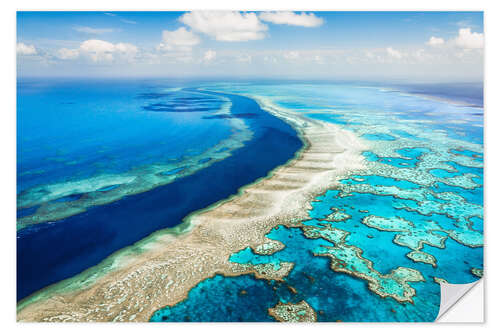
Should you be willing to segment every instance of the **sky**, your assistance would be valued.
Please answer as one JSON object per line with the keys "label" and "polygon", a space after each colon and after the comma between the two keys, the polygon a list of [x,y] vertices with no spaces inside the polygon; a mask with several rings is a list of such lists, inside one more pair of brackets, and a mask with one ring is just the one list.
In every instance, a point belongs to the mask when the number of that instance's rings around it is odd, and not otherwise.
{"label": "sky", "polygon": [[208,11],[180,12],[76,12],[17,12],[17,72],[19,77],[202,77],[330,79],[378,80],[382,79],[409,80],[422,82],[483,81],[484,36],[482,12],[252,12]]}

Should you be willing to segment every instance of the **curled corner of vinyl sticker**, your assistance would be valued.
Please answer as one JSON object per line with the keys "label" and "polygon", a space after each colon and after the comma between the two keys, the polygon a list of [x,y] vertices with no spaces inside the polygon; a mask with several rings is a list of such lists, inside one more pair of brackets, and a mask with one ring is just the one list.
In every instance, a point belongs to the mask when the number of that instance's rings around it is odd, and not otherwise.
{"label": "curled corner of vinyl sticker", "polygon": [[484,279],[482,278],[474,282],[466,284],[455,284],[440,282],[441,290],[440,310],[435,321],[439,322],[458,323],[456,322],[480,323],[484,322]]}

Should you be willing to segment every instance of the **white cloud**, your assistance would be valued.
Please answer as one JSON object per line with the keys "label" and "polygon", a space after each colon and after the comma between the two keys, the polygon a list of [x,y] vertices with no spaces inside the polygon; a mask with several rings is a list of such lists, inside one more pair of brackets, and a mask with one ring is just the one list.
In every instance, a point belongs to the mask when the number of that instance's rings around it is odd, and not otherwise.
{"label": "white cloud", "polygon": [[430,46],[438,46],[443,45],[449,47],[456,47],[466,49],[482,49],[484,46],[484,33],[471,32],[471,27],[467,28],[459,28],[457,37],[450,39],[446,41],[442,38],[432,36],[427,42],[426,44]]}
{"label": "white cloud", "polygon": [[216,52],[212,50],[207,50],[204,54],[203,59],[205,62],[209,62],[215,59],[216,57]]}
{"label": "white cloud", "polygon": [[134,45],[127,43],[118,43],[114,44],[106,41],[93,39],[92,40],[88,40],[81,43],[79,49],[72,49],[62,48],[58,50],[57,55],[58,58],[66,60],[71,59],[75,59],[81,56],[85,56],[94,62],[110,62],[117,59],[132,61],[138,52],[138,48]]}
{"label": "white cloud", "polygon": [[308,14],[303,12],[299,14],[297,14],[291,11],[282,11],[280,12],[264,12],[259,15],[259,17],[261,20],[270,22],[276,24],[284,24],[296,26],[309,27],[316,27],[320,26],[324,23],[323,19],[318,17],[313,13]]}
{"label": "white cloud", "polygon": [[471,20],[465,19],[467,20],[462,20],[455,23],[458,27],[464,28],[477,27],[477,25],[473,24]]}
{"label": "white cloud", "polygon": [[111,17],[115,17],[119,18],[121,22],[129,24],[137,24],[137,22],[132,20],[125,19],[116,14],[107,12],[104,12],[103,14]]}
{"label": "white cloud", "polygon": [[78,49],[74,49],[60,48],[57,53],[57,57],[64,60],[75,59],[79,57],[79,53]]}
{"label": "white cloud", "polygon": [[119,52],[123,54],[136,54],[138,51],[138,49],[135,45],[127,43],[119,43],[115,44],[115,51]]}
{"label": "white cloud", "polygon": [[157,46],[158,50],[167,51],[173,51],[190,52],[192,49],[192,47],[200,43],[200,38],[195,34],[183,27],[182,27],[174,31],[165,30],[162,32],[162,36],[163,42]]}
{"label": "white cloud", "polygon": [[223,11],[194,11],[183,15],[178,19],[192,29],[192,30],[206,34],[219,41],[226,41],[230,42],[256,40],[263,39],[267,30],[267,26],[260,21],[255,13],[246,13]]}
{"label": "white cloud", "polygon": [[460,47],[468,49],[480,49],[484,47],[484,34],[482,33],[471,32],[471,28],[460,28],[459,31],[458,37],[454,39],[455,44]]}
{"label": "white cloud", "polygon": [[390,56],[397,59],[401,59],[403,56],[403,54],[399,51],[395,49],[391,48],[393,47],[387,47],[386,50],[389,56]]}
{"label": "white cloud", "polygon": [[124,19],[119,20],[124,23],[131,24],[137,24],[137,22],[132,20]]}
{"label": "white cloud", "polygon": [[115,51],[115,47],[112,43],[100,40],[88,40],[83,42],[80,46],[80,50],[89,56],[91,60],[95,62],[106,61],[113,61],[113,52]]}
{"label": "white cloud", "polygon": [[115,44],[115,54],[117,54],[117,56],[123,60],[130,62],[134,61],[138,52],[138,48],[134,45],[129,43],[119,43]]}
{"label": "white cloud", "polygon": [[99,34],[110,33],[114,31],[114,29],[108,28],[95,28],[83,26],[79,26],[81,27],[74,27],[73,29],[79,32],[90,34]]}
{"label": "white cloud", "polygon": [[27,45],[23,43],[17,43],[16,50],[17,54],[22,55],[36,55],[37,53],[37,51],[34,45]]}
{"label": "white cloud", "polygon": [[432,46],[434,46],[443,45],[445,41],[444,40],[443,38],[442,38],[431,36],[427,43],[425,44]]}

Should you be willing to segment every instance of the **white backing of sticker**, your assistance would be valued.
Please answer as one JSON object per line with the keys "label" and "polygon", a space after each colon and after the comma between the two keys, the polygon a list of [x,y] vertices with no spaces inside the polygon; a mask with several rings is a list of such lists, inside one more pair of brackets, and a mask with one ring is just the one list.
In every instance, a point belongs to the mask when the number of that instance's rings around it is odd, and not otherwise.
{"label": "white backing of sticker", "polygon": [[458,322],[479,323],[484,322],[484,283],[483,278],[475,282],[467,284],[451,284],[441,283],[441,297],[440,310],[436,320],[437,322],[460,323]]}

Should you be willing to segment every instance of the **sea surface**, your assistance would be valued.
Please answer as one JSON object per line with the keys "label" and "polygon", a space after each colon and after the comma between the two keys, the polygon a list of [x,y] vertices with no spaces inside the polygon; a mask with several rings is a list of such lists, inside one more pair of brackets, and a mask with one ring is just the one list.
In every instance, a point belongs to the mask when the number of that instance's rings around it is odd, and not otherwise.
{"label": "sea surface", "polygon": [[[433,321],[439,312],[440,280],[456,283],[468,283],[478,279],[483,267],[483,98],[481,84],[401,84],[356,82],[224,81],[71,81],[26,79],[18,82],[18,299],[97,264],[113,252],[137,241],[157,230],[178,225],[190,213],[236,193],[238,188],[256,180],[291,158],[303,146],[296,133],[288,124],[261,109],[252,96],[314,120],[332,123],[357,134],[369,147],[363,153],[368,167],[339,179],[341,185],[319,195],[311,202],[310,218],[291,228],[280,226],[268,233],[267,237],[282,242],[286,247],[271,255],[258,255],[249,248],[233,254],[229,260],[249,264],[292,262],[296,265],[283,282],[259,280],[251,276],[227,277],[218,275],[203,281],[191,290],[187,299],[177,305],[160,309],[152,316],[151,321],[274,321],[267,310],[279,303],[306,302],[316,311],[318,321]],[[403,283],[405,268],[420,275],[420,281]],[[368,279],[379,282],[387,295],[383,297],[369,288]],[[410,302],[397,300],[409,286],[416,291]],[[333,257],[344,258],[345,270],[334,269]]]}

